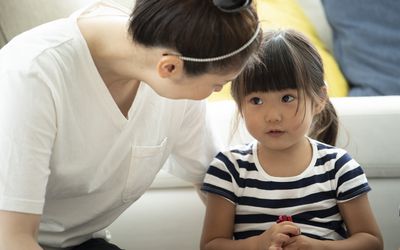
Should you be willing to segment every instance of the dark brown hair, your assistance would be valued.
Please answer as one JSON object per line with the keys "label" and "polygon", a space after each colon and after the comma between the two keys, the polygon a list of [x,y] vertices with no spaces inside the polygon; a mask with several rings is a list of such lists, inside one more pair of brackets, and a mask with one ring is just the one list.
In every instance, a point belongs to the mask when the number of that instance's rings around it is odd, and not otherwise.
{"label": "dark brown hair", "polygon": [[[236,50],[246,43],[253,35],[256,29],[258,22],[258,18],[253,5],[239,12],[231,13],[225,13],[214,6],[211,0],[137,0],[131,16],[129,31],[134,41],[144,46],[151,47],[163,47],[175,50],[180,54],[187,57],[204,58],[217,57],[231,52]],[[247,48],[235,55],[222,60],[211,62],[194,62],[184,61],[184,69],[187,74],[192,75],[197,75],[210,72],[220,72],[237,69],[242,67],[250,56],[258,47],[261,41],[261,33],[256,40]]]}
{"label": "dark brown hair", "polygon": [[264,33],[264,39],[261,45],[259,52],[236,79],[232,81],[231,92],[233,98],[237,104],[240,114],[242,109],[242,102],[245,96],[251,93],[259,91],[263,92],[284,90],[285,89],[296,89],[303,97],[309,96],[313,102],[319,100],[326,100],[325,107],[322,112],[315,116],[309,133],[310,137],[328,144],[335,145],[338,131],[338,118],[334,107],[323,89],[325,86],[323,65],[321,57],[315,48],[307,38],[299,32],[291,29],[279,29],[269,31]]}

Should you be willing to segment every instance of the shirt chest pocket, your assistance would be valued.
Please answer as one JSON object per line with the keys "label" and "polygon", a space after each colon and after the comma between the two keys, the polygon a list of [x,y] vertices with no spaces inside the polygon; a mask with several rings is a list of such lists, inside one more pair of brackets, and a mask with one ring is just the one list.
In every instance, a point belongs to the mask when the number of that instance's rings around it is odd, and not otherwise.
{"label": "shirt chest pocket", "polygon": [[141,196],[148,188],[163,165],[166,158],[167,138],[163,138],[165,139],[158,145],[152,146],[132,146],[132,151],[129,171],[126,180],[126,184],[123,193],[122,198],[124,202],[135,200]]}

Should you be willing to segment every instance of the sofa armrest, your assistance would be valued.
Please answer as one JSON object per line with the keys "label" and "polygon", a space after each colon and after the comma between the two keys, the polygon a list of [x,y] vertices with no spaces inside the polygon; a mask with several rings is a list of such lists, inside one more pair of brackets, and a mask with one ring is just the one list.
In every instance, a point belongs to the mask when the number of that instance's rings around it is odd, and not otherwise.
{"label": "sofa armrest", "polygon": [[400,119],[400,96],[377,96],[375,97],[350,97],[333,99],[333,102],[338,112],[340,119],[340,126],[338,142],[338,146],[346,149],[363,167],[368,177],[386,178],[395,177],[400,177],[400,158],[399,149],[400,135],[399,131]]}
{"label": "sofa armrest", "polygon": [[[337,146],[346,149],[355,160],[361,164],[368,178],[400,178],[400,155],[399,151],[400,133],[398,132],[400,123],[400,96],[378,96],[374,97],[352,97],[330,98],[337,111],[339,118],[339,130]],[[222,101],[212,101],[208,103],[208,114],[211,120],[211,124],[220,140],[228,147],[232,145],[246,143],[254,140],[247,131],[243,123],[239,122],[238,128],[235,133],[232,133],[232,129],[236,115],[236,108],[235,103],[231,100],[226,100]],[[152,185],[152,188],[164,188],[187,187],[191,185],[165,172],[160,172]]]}

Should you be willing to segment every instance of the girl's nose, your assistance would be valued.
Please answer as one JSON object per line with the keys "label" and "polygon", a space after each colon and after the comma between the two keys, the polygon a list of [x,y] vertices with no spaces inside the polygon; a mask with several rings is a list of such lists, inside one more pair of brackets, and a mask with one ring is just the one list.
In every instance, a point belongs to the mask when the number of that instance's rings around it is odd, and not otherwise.
{"label": "girl's nose", "polygon": [[282,118],[281,114],[278,109],[276,109],[272,108],[265,112],[264,116],[264,120],[269,123],[279,122],[283,119]]}

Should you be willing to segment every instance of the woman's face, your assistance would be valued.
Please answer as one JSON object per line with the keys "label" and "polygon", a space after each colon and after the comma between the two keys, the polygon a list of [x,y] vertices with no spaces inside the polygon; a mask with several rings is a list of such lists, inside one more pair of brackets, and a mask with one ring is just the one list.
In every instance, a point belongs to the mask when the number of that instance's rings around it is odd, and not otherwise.
{"label": "woman's face", "polygon": [[199,100],[204,99],[211,95],[214,92],[218,92],[222,90],[223,86],[232,80],[238,75],[240,71],[238,70],[236,71],[218,74],[214,73],[208,73],[197,76],[184,76],[178,80],[166,79],[162,84],[158,84],[156,88],[152,87],[158,94],[167,98],[174,99],[184,99]]}

